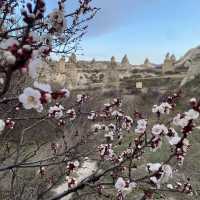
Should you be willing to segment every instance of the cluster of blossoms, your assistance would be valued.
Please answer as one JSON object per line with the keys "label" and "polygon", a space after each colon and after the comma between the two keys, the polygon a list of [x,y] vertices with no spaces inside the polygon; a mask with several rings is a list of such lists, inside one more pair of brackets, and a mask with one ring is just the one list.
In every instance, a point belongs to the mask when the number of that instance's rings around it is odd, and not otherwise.
{"label": "cluster of blossoms", "polygon": [[152,135],[155,136],[161,136],[163,134],[167,134],[168,132],[168,131],[167,127],[163,124],[155,124],[152,128]]}
{"label": "cluster of blossoms", "polygon": [[67,189],[70,188],[68,189],[74,188],[77,184],[77,180],[76,179],[72,177],[66,176],[65,181],[66,179],[67,184],[67,188],[65,189]]}
{"label": "cluster of blossoms", "polygon": [[123,117],[123,113],[120,111],[114,110],[111,115],[115,117],[116,117],[117,120],[122,118]]}
{"label": "cluster of blossoms", "polygon": [[48,15],[47,25],[51,27],[49,27],[49,32],[52,34],[59,34],[63,33],[66,28],[67,25],[66,24],[64,9],[64,4],[63,2],[59,2],[59,8],[54,10],[53,12]]}
{"label": "cluster of blossoms", "polygon": [[180,96],[180,92],[178,93],[176,93],[171,96],[168,96],[166,100],[159,105],[154,105],[152,109],[152,112],[157,114],[158,118],[161,114],[168,114],[170,113],[170,109],[171,110],[175,107],[176,103],[176,101]]}
{"label": "cluster of blossoms", "polygon": [[115,185],[115,187],[117,191],[117,200],[123,200],[127,194],[133,192],[131,191],[137,187],[137,184],[134,182],[125,181],[122,177],[119,177],[116,182]]}
{"label": "cluster of blossoms", "polygon": [[80,164],[79,161],[75,160],[77,161],[69,162],[68,162],[66,167],[67,171],[67,172],[71,173],[69,172],[74,172],[74,171],[78,169],[76,168],[78,168]]}
{"label": "cluster of blossoms", "polygon": [[183,183],[179,182],[176,182],[175,185],[169,184],[167,184],[167,188],[171,190],[175,190],[180,192],[183,193],[191,195],[193,195],[193,190],[192,186],[190,182],[190,178],[187,178],[187,181]]}
{"label": "cluster of blossoms", "polygon": [[153,173],[153,176],[150,177],[150,180],[152,184],[153,184],[159,189],[161,184],[163,183],[167,183],[168,182],[170,178],[172,178],[173,173],[172,169],[170,165],[163,165],[159,163],[148,163],[146,167],[146,169],[149,173]]}
{"label": "cluster of blossoms", "polygon": [[101,130],[106,130],[107,132],[108,129],[106,125],[104,124],[94,124],[92,128],[94,132],[95,133],[96,133]]}
{"label": "cluster of blossoms", "polygon": [[[45,44],[43,38],[36,36],[35,32],[34,34],[30,32],[29,33],[25,35],[22,39],[16,39],[11,37],[7,39],[2,40],[0,45],[1,49],[0,55],[1,65],[3,66],[7,66],[14,65],[16,66],[11,69],[14,71],[18,69],[23,73],[29,71],[29,76],[30,74],[32,78],[36,78],[34,73],[38,67],[36,63],[36,58],[41,64],[42,60],[41,57],[46,56],[48,56],[51,50],[51,48],[49,44]],[[33,9],[33,5],[30,2],[25,5],[21,10],[21,15],[22,13],[23,20],[25,23],[30,25],[30,27],[36,22],[40,20],[44,17],[45,5],[44,1],[42,0],[38,0],[37,3],[37,7]]]}
{"label": "cluster of blossoms", "polygon": [[98,146],[98,148],[97,148],[99,152],[101,159],[106,160],[112,160],[114,155],[115,155],[113,150],[112,148],[112,144],[100,144],[102,145]]}
{"label": "cluster of blossoms", "polygon": [[186,182],[182,183],[180,182],[176,182],[175,189],[182,193],[187,193],[185,194],[193,195],[193,190],[192,186],[190,182],[190,178],[188,178]]}
{"label": "cluster of blossoms", "polygon": [[64,107],[60,104],[56,104],[55,106],[50,107],[48,113],[50,118],[51,117],[58,119],[62,118],[64,114],[63,111],[64,111]]}
{"label": "cluster of blossoms", "polygon": [[130,156],[131,156],[134,151],[133,147],[129,147],[121,153],[120,157],[122,158],[126,158]]}
{"label": "cluster of blossoms", "polygon": [[[192,130],[193,126],[192,122],[194,122],[192,121],[198,119],[199,115],[199,112],[195,111],[194,109],[190,109],[189,111],[182,114],[178,113],[176,117],[174,117],[173,121],[174,125],[179,126],[184,130],[181,131],[185,132],[186,131],[189,132],[189,134]],[[191,128],[189,131],[187,131],[188,129],[186,130],[186,128]]]}
{"label": "cluster of blossoms", "polygon": [[88,99],[89,98],[88,95],[82,94],[78,94],[77,97],[76,101],[78,104],[82,104],[86,102]]}
{"label": "cluster of blossoms", "polygon": [[[176,117],[173,118],[173,124],[181,128],[182,135],[183,135],[181,139],[177,136],[175,139],[176,151],[176,155],[178,162],[179,160],[179,165],[182,165],[184,160],[184,158],[190,147],[190,143],[188,139],[187,138],[188,135],[192,133],[194,126],[195,128],[194,120],[197,120],[199,117],[200,108],[199,105],[200,105],[198,101],[194,98],[193,97],[190,101],[191,106],[192,108],[188,111],[181,114],[182,113],[178,113]],[[173,130],[173,134],[174,132],[176,137],[176,134]]]}
{"label": "cluster of blossoms", "polygon": [[91,120],[95,121],[94,120],[96,119],[97,115],[95,111],[91,111],[88,115],[88,119]]}
{"label": "cluster of blossoms", "polygon": [[2,133],[5,128],[13,129],[15,124],[15,122],[10,118],[8,118],[5,120],[0,119],[0,135]]}
{"label": "cluster of blossoms", "polygon": [[158,107],[158,105],[154,105],[152,109],[153,114],[154,113],[161,114],[169,114],[171,109],[172,109],[172,107],[169,103],[165,102],[161,103]]}
{"label": "cluster of blossoms", "polygon": [[106,134],[103,136],[106,138],[110,141],[113,141],[114,139],[114,137],[116,129],[116,125],[114,124],[110,124],[107,126],[107,130],[108,130]]}
{"label": "cluster of blossoms", "polygon": [[[119,99],[115,98],[116,99],[113,99],[112,103],[108,103],[104,104],[103,112],[102,113],[100,112],[98,113],[94,111],[90,111],[89,116],[88,114],[88,119],[93,120],[94,120],[98,117],[103,118],[115,117],[118,119],[122,118],[123,116],[123,115],[120,111],[116,110],[113,111],[113,108],[116,107],[120,107],[121,105],[121,101]],[[81,100],[81,98],[78,99]],[[86,99],[87,101],[87,98]]]}
{"label": "cluster of blossoms", "polygon": [[161,138],[162,136],[167,134],[168,132],[168,131],[167,127],[163,124],[155,124],[152,128],[151,132],[153,137],[152,138],[151,143],[151,147],[153,151],[155,151],[161,147],[162,142],[162,138]]}
{"label": "cluster of blossoms", "polygon": [[5,121],[5,124],[6,128],[13,129],[15,125],[15,120],[14,122],[11,118],[7,118]]}
{"label": "cluster of blossoms", "polygon": [[107,140],[108,141],[112,141],[114,140],[114,136],[118,136],[119,140],[122,136],[121,132],[121,128],[117,127],[115,124],[111,123],[107,125],[103,124],[94,124],[92,130],[93,128],[94,133],[98,133],[96,132],[101,131],[105,132],[104,136]]}
{"label": "cluster of blossoms", "polygon": [[147,126],[147,120],[143,119],[141,119],[137,121],[137,126],[135,130],[135,132],[140,134],[145,133]]}
{"label": "cluster of blossoms", "polygon": [[123,119],[122,128],[128,131],[132,128],[133,124],[133,119],[129,116],[124,116]]}
{"label": "cluster of blossoms", "polygon": [[[65,89],[61,90],[57,92],[52,92],[48,90],[47,92],[46,88],[46,84],[45,87],[41,87],[37,89],[34,89],[30,87],[24,89],[23,94],[19,95],[19,101],[24,105],[22,106],[26,109],[35,109],[39,112],[42,112],[43,110],[43,104],[45,104],[49,102],[53,99],[53,100],[57,100],[59,98],[68,97],[69,95],[69,91]],[[50,114],[52,114],[55,107],[50,109]],[[58,111],[56,116],[58,117]]]}
{"label": "cluster of blossoms", "polygon": [[[182,136],[179,135],[174,128],[168,127],[161,123],[153,125],[151,132],[152,137],[150,141],[151,148],[156,151],[161,145],[163,136],[165,137],[171,147],[175,149],[174,154],[178,161],[178,164],[182,164],[185,156],[190,146],[189,140],[187,138],[188,134],[190,134],[195,126],[194,121],[199,118],[200,108],[200,104],[197,100],[193,98],[190,102],[192,107],[189,111],[177,115],[173,120],[173,124],[182,128]],[[150,174],[150,181],[158,190],[161,186],[161,184],[167,183],[171,179],[173,175],[173,171],[171,166],[167,164],[155,163],[148,163],[146,169]],[[134,149],[130,147],[119,156],[116,156],[112,149],[112,144],[105,144],[99,146],[100,155],[104,159],[114,161],[118,160],[118,163],[129,157],[134,151]],[[140,139],[143,134],[147,131],[147,121],[140,116],[135,129],[135,132],[141,135],[139,138],[135,138],[135,145],[138,149],[138,150],[142,147],[142,143]],[[117,195],[117,199],[124,199],[125,197],[126,191],[130,191],[131,186],[124,179],[120,177],[117,181],[115,186],[118,191]],[[154,110],[153,112],[163,114],[169,114],[169,111],[174,108],[173,98],[169,98],[169,102],[162,103],[159,107],[157,111]],[[192,194],[192,187],[188,180],[188,182],[183,184],[179,184],[175,187],[171,184],[167,184],[167,187],[172,190],[174,188],[183,193]],[[122,124],[127,122],[130,123],[127,127],[132,127],[133,119],[125,116],[122,111],[112,111],[113,115],[111,116],[116,116],[116,119],[122,119],[126,118],[126,120],[121,122]],[[95,126],[96,131],[101,130],[108,130],[108,126],[97,124]],[[112,109],[107,105],[107,111],[111,112]],[[137,155],[134,155],[134,158],[137,158]],[[143,150],[141,148],[141,155]],[[123,128],[126,128],[123,124]],[[131,130],[129,128],[126,130]],[[176,95],[173,96],[176,98]]]}
{"label": "cluster of blossoms", "polygon": [[73,109],[69,109],[65,111],[65,108],[60,104],[56,104],[56,105],[49,108],[48,115],[49,117],[54,118],[58,120],[59,120],[58,125],[61,126],[65,124],[65,119],[64,121],[65,116],[67,119],[68,117],[70,121],[72,121],[76,119],[76,111]]}
{"label": "cluster of blossoms", "polygon": [[67,116],[69,117],[70,121],[72,121],[76,119],[76,111],[74,109],[70,109],[66,111]]}
{"label": "cluster of blossoms", "polygon": [[104,104],[103,112],[105,117],[110,117],[112,114],[113,108],[116,107],[120,108],[121,106],[121,100],[117,98],[116,98],[110,103],[108,103]]}
{"label": "cluster of blossoms", "polygon": [[180,141],[176,146],[176,155],[178,162],[179,165],[182,165],[187,152],[188,152],[189,149],[191,145],[190,144],[188,139],[186,138],[182,139]]}
{"label": "cluster of blossoms", "polygon": [[168,134],[167,132],[166,137],[170,145],[176,145],[180,142],[181,138],[178,134],[174,128],[169,128],[168,130]]}

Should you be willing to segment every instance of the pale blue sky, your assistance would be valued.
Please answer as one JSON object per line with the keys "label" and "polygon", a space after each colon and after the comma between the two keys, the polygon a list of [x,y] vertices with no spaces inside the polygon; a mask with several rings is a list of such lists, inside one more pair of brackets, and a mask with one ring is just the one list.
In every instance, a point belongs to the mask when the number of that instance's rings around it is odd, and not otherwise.
{"label": "pale blue sky", "polygon": [[[81,45],[84,50],[84,56],[81,56],[81,59],[92,59],[93,57],[97,60],[108,60],[113,55],[120,61],[124,54],[127,54],[131,63],[136,64],[142,63],[147,56],[152,62],[161,63],[165,55],[169,51],[179,57],[185,54],[187,50],[200,44],[200,0],[93,0],[95,5],[102,8],[96,17],[91,23],[88,31],[88,35],[82,41]],[[49,1],[48,9],[52,8],[56,1]],[[78,0],[71,0],[72,4]]]}

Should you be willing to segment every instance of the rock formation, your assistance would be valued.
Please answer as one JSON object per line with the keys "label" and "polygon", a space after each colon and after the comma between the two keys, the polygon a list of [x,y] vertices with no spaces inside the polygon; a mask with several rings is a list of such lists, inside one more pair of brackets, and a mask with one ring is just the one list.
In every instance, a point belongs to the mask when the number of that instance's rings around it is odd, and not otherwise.
{"label": "rock formation", "polygon": [[[122,63],[118,63],[113,55],[110,61],[95,61],[95,58],[91,61],[77,61],[76,55],[72,54],[66,63],[64,56],[58,61],[51,61],[50,64],[49,70],[45,70],[41,72],[40,79],[43,80],[47,80],[44,82],[48,82],[54,83],[63,87],[66,87],[72,90],[75,89],[98,88],[102,88],[118,89],[122,81],[129,79],[134,79],[137,77],[146,78],[150,78],[153,76],[160,76],[160,72],[164,72],[174,71],[174,63],[177,64],[175,56],[168,53],[165,58],[165,61],[163,65],[156,65],[150,62],[148,58],[145,59],[144,64],[140,65],[134,65],[130,64],[127,55],[124,56],[121,62]],[[189,76],[198,72],[198,63],[200,63],[200,60],[195,60],[198,56],[193,56],[192,63],[189,72],[188,71]],[[182,75],[186,74],[186,71],[181,69],[180,71]],[[199,48],[199,56],[200,54],[200,46]],[[193,55],[197,55],[196,51]]]}
{"label": "rock formation", "polygon": [[130,64],[128,59],[127,55],[125,55],[122,60],[121,63],[123,65],[129,65]]}
{"label": "rock formation", "polygon": [[172,54],[170,58],[173,64],[173,66],[176,62],[176,58],[174,54]]}
{"label": "rock formation", "polygon": [[200,51],[200,46],[195,47],[197,48],[193,48],[189,50],[186,54],[177,61],[176,62],[175,67],[178,68],[182,67],[189,68],[190,66],[190,60],[195,59],[195,57],[197,57]]}
{"label": "rock formation", "polygon": [[148,68],[150,63],[148,58],[146,58],[144,62],[144,67],[147,68]]}
{"label": "rock formation", "polygon": [[111,65],[116,66],[117,64],[116,59],[113,55],[111,58]]}
{"label": "rock formation", "polygon": [[165,74],[167,72],[174,72],[175,70],[174,64],[175,62],[175,56],[174,55],[170,56],[170,53],[167,53],[165,57],[164,64],[163,63],[162,70],[163,74]]}
{"label": "rock formation", "polygon": [[91,61],[91,64],[95,64],[96,61],[94,57]]}
{"label": "rock formation", "polygon": [[104,88],[114,88],[118,89],[119,85],[119,72],[117,68],[117,66],[118,66],[114,56],[112,56],[111,59],[111,61],[107,68],[107,70],[105,74],[105,77]]}
{"label": "rock formation", "polygon": [[146,58],[143,65],[142,66],[144,69],[155,68],[155,65],[151,63],[149,59],[147,58]]}
{"label": "rock formation", "polygon": [[193,53],[192,55],[191,53],[189,58],[188,56],[187,64],[189,67],[188,71],[186,76],[181,83],[181,87],[182,86],[188,82],[192,80],[198,75],[200,74],[200,47],[197,47]]}

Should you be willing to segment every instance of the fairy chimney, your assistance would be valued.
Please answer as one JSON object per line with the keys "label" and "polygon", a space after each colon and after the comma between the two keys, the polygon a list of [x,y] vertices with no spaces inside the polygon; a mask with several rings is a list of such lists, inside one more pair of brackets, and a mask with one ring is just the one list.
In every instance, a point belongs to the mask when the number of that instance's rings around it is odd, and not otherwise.
{"label": "fairy chimney", "polygon": [[173,64],[175,64],[176,60],[176,58],[174,54],[172,54],[170,58]]}
{"label": "fairy chimney", "polygon": [[112,66],[117,65],[116,59],[113,55],[111,58],[111,65],[114,65]]}
{"label": "fairy chimney", "polygon": [[150,66],[150,62],[148,58],[146,58],[143,65],[145,68],[149,68]]}
{"label": "fairy chimney", "polygon": [[94,64],[96,61],[94,57],[91,61],[91,64]]}
{"label": "fairy chimney", "polygon": [[173,54],[170,58],[170,53],[167,53],[165,57],[164,63],[162,67],[162,71],[164,75],[166,72],[174,72],[174,68],[175,70],[174,65],[175,61],[175,57]]}
{"label": "fairy chimney", "polygon": [[119,85],[120,78],[119,77],[119,72],[117,68],[116,69],[117,63],[114,56],[112,56],[110,64],[108,64],[107,71],[105,75],[106,75],[105,78],[104,87],[107,88],[113,88],[118,89]]}
{"label": "fairy chimney", "polygon": [[121,63],[122,65],[126,65],[130,63],[129,62],[127,55],[125,55],[122,60]]}

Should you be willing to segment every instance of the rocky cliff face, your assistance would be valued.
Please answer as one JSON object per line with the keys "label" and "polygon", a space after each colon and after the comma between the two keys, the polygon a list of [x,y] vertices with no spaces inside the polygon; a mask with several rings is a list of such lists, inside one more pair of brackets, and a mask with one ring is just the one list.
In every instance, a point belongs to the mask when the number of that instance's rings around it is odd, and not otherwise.
{"label": "rocky cliff face", "polygon": [[181,84],[181,86],[182,86],[188,82],[192,80],[197,76],[200,74],[200,46],[197,47],[192,49],[188,51],[182,59],[177,63],[178,67],[182,65],[182,66],[187,67],[188,67],[188,71],[186,76],[183,80]]}

